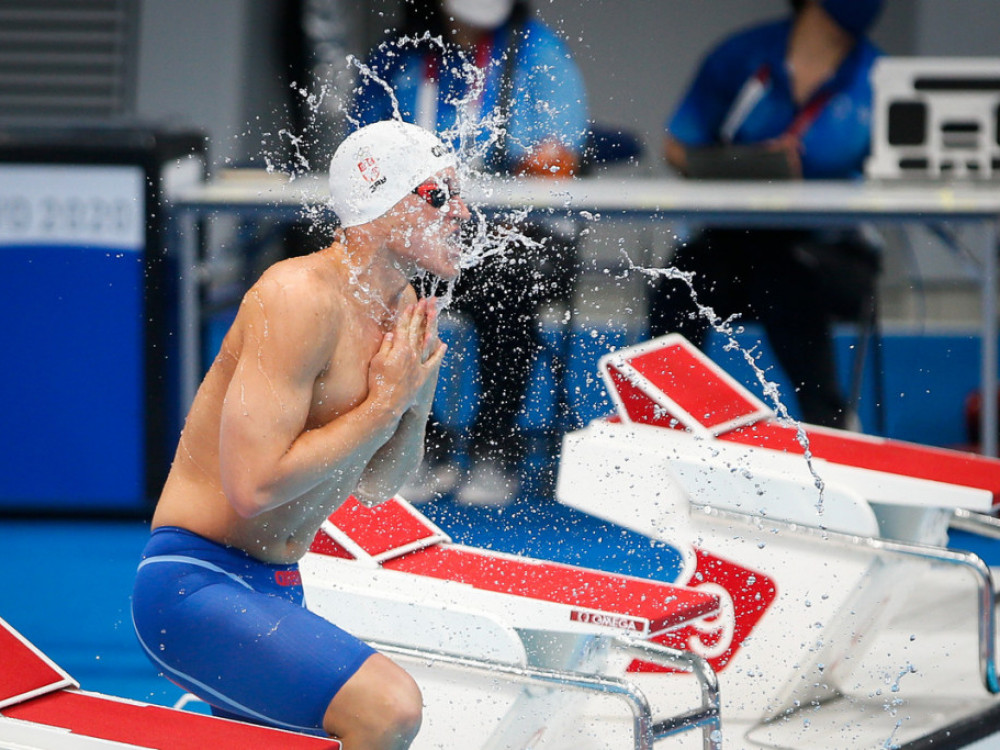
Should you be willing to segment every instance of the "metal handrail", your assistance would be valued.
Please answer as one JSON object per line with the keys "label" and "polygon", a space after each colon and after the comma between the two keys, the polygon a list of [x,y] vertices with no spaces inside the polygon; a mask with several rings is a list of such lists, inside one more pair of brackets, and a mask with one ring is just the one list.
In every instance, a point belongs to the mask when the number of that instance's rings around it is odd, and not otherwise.
{"label": "metal handrail", "polygon": [[401,658],[441,664],[486,674],[494,678],[500,675],[515,683],[552,685],[567,689],[604,694],[620,698],[628,704],[633,716],[634,750],[651,750],[655,741],[679,732],[701,728],[705,739],[705,747],[711,750],[721,750],[721,733],[717,676],[705,660],[696,655],[662,646],[619,637],[611,637],[611,644],[634,656],[692,673],[697,678],[702,696],[702,707],[654,725],[649,701],[639,688],[625,679],[603,675],[510,664],[458,655],[431,649],[420,649],[399,644],[368,641],[377,651]]}
{"label": "metal handrail", "polygon": [[700,709],[657,722],[652,727],[654,740],[664,739],[684,731],[701,727],[704,739],[704,747],[714,749],[721,748],[722,737],[719,684],[717,675],[705,658],[691,652],[684,651],[649,642],[617,637],[613,642],[620,649],[641,659],[690,672],[696,679],[701,692],[701,705]]}
{"label": "metal handrail", "polygon": [[984,514],[974,512],[961,508],[956,508],[953,512],[950,527],[995,539],[1000,539],[1000,519]]}
{"label": "metal handrail", "polygon": [[[984,561],[975,553],[876,537],[866,537],[795,523],[728,509],[720,509],[710,505],[691,502],[691,506],[706,515],[759,527],[766,524],[769,529],[780,530],[815,537],[840,546],[856,548],[862,546],[878,553],[917,558],[961,567],[970,572],[975,579],[978,591],[979,669],[984,686],[992,694],[1000,693],[996,648],[997,621],[996,608],[996,596],[991,571]],[[970,519],[963,517],[962,522],[970,523]],[[1000,534],[1000,523],[996,533]]]}

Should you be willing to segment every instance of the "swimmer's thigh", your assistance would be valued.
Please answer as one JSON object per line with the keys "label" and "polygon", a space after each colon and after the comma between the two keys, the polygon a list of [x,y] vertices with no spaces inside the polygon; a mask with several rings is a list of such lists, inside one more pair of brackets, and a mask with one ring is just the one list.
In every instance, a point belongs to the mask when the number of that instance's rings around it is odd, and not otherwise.
{"label": "swimmer's thigh", "polygon": [[160,617],[154,627],[141,628],[148,633],[147,651],[168,677],[223,712],[278,727],[322,733],[323,719],[332,698],[374,652],[370,647],[328,621],[287,599],[246,589],[239,585],[222,582],[197,589],[169,602],[160,599]]}

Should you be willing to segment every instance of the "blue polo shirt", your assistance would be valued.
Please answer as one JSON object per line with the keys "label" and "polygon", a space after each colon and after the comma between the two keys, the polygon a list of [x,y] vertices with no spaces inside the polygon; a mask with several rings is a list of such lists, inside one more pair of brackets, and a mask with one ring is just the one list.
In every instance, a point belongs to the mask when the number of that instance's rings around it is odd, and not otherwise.
{"label": "blue polo shirt", "polygon": [[[497,29],[480,52],[480,59],[464,59],[455,51],[442,53],[439,45],[427,40],[417,45],[399,41],[385,42],[375,50],[366,64],[375,77],[362,73],[352,112],[356,127],[395,117],[394,95],[401,119],[433,128],[462,154],[485,153],[487,166],[497,171],[508,171],[542,141],[554,138],[579,155],[584,149],[588,120],[584,82],[567,46],[548,27],[533,18],[525,22],[513,74],[513,89],[506,132],[505,157],[489,144],[496,139],[497,128],[490,124],[498,109],[500,85],[504,74],[504,56],[510,36],[509,24]],[[471,63],[485,71],[483,90],[475,105],[479,114],[474,123],[459,117],[461,100],[468,98],[473,77],[467,67]],[[429,91],[436,95],[431,124],[419,115],[421,97],[427,97]],[[392,96],[379,81],[392,88]]]}
{"label": "blue polo shirt", "polygon": [[[725,123],[736,124],[730,143],[751,144],[782,136],[792,125],[803,108],[795,103],[788,71],[785,63],[792,22],[787,19],[758,26],[732,35],[707,55],[690,87],[667,124],[667,132],[686,146],[709,146],[724,142],[722,131]],[[838,179],[860,177],[870,146],[872,92],[870,74],[874,61],[881,53],[869,40],[861,38],[830,80],[815,94],[826,100],[802,137],[802,157],[803,176],[808,179]],[[747,97],[747,85],[755,78],[767,81],[759,87],[759,96]],[[741,100],[747,110],[734,117],[734,108]]]}

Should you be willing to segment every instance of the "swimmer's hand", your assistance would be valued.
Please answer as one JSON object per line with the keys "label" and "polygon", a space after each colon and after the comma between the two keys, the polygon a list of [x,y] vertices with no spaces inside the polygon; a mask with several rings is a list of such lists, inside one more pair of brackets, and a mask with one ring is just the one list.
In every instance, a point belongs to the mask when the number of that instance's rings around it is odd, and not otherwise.
{"label": "swimmer's hand", "polygon": [[438,332],[438,322],[439,318],[437,306],[437,298],[432,296],[418,301],[418,306],[423,305],[425,309],[423,332],[422,353],[423,361],[427,361],[441,345],[441,343]]}
{"label": "swimmer's hand", "polygon": [[379,407],[399,417],[425,396],[428,382],[434,383],[446,348],[436,337],[436,323],[430,323],[434,332],[428,339],[428,306],[424,300],[405,308],[396,320],[393,330],[384,335],[380,348],[371,361],[369,368],[369,399]]}
{"label": "swimmer's hand", "polygon": [[422,336],[422,352],[423,362],[428,362],[440,349],[441,355],[431,377],[427,379],[416,399],[415,406],[419,408],[425,406],[429,409],[434,396],[440,364],[447,347],[441,341],[438,334],[438,320],[437,297],[428,297],[417,303],[425,305],[425,315]]}

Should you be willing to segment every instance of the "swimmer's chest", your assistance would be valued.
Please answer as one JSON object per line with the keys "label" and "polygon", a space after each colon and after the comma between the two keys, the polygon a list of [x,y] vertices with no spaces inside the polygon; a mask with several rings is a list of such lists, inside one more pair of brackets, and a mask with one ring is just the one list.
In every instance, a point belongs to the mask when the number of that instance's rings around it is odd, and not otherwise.
{"label": "swimmer's chest", "polygon": [[345,330],[332,349],[327,365],[318,375],[313,386],[308,427],[313,428],[323,425],[356,407],[364,401],[368,394],[370,361],[378,351],[383,335],[381,327],[374,321],[364,321]]}

